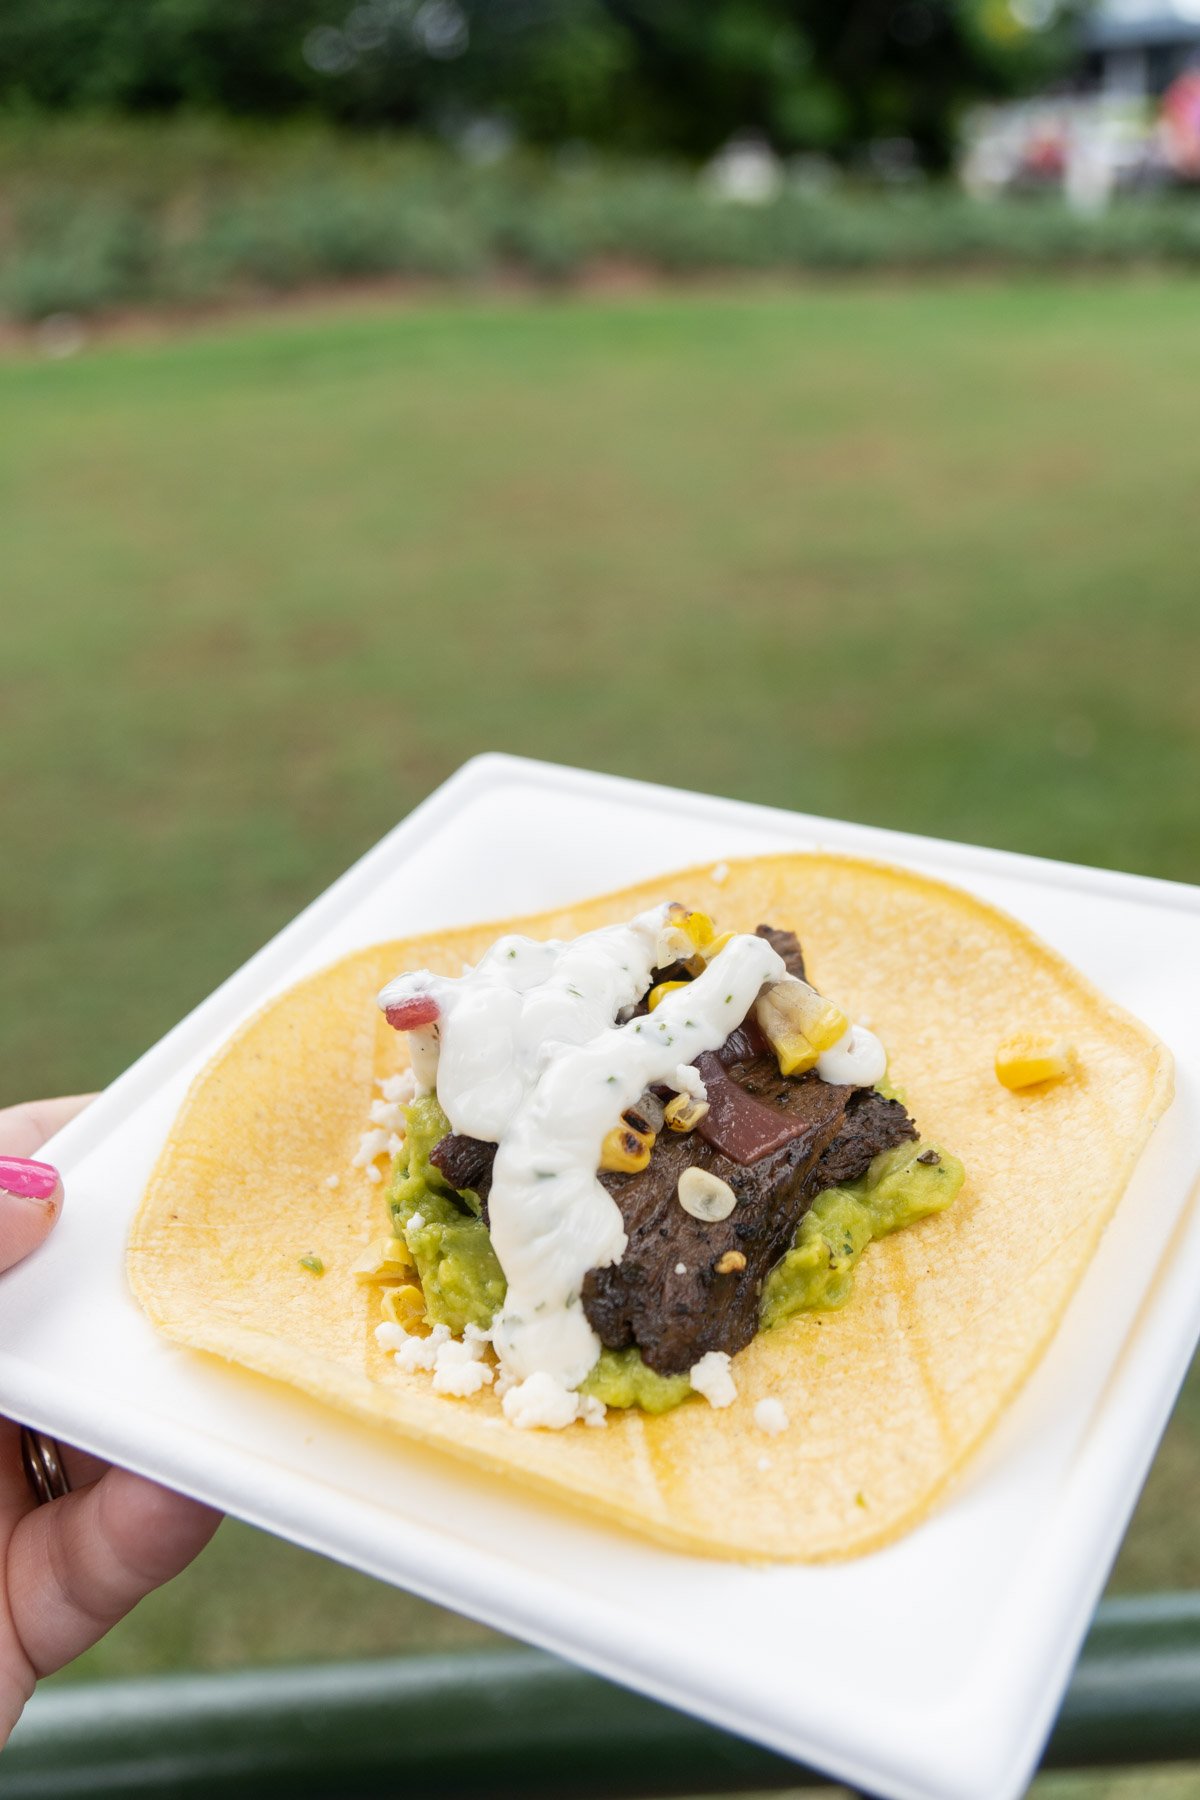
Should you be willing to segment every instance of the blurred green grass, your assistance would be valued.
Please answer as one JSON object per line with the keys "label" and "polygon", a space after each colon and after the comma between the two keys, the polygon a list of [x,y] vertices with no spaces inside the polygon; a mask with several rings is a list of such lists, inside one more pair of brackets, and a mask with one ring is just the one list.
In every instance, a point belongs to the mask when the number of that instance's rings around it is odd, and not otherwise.
{"label": "blurred green grass", "polygon": [[[0,1100],[107,1081],[465,757],[493,747],[858,819],[1190,880],[1200,879],[1195,797],[1200,785],[1200,511],[1195,504],[1195,408],[1200,352],[1195,282],[1148,280],[868,288],[306,315],[52,361],[0,363],[0,539],[3,543],[0,781],[9,876],[0,893]],[[478,1630],[239,1527],[228,1526],[194,1571],[141,1611],[73,1673],[82,1675],[478,1642]],[[1116,1573],[1123,1588],[1200,1583],[1200,1541],[1190,1509],[1200,1481],[1200,1384],[1187,1388]],[[465,872],[487,913],[486,870]]]}

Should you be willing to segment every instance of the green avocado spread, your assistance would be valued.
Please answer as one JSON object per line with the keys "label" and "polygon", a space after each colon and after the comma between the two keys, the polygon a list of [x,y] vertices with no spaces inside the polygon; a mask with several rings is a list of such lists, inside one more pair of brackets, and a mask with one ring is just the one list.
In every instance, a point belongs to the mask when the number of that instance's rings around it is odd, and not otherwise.
{"label": "green avocado spread", "polygon": [[[791,1247],[765,1278],[760,1304],[760,1326],[771,1330],[803,1311],[836,1309],[844,1305],[852,1290],[854,1268],[868,1243],[949,1206],[965,1178],[960,1161],[942,1149],[918,1142],[905,1144],[877,1156],[861,1180],[821,1191],[799,1224]],[[451,1126],[435,1095],[416,1100],[406,1109],[407,1137],[395,1166],[387,1198],[395,1231],[407,1244],[415,1261],[431,1323],[443,1323],[459,1336],[468,1323],[486,1330],[505,1297],[505,1277],[494,1252],[476,1193],[451,1189],[429,1157]],[[581,1390],[614,1408],[640,1407],[648,1413],[665,1413],[692,1394],[688,1374],[663,1376],[648,1368],[636,1347],[619,1351],[604,1349]]]}
{"label": "green avocado spread", "polygon": [[474,1192],[453,1190],[430,1160],[431,1151],[452,1128],[435,1095],[416,1100],[406,1109],[407,1131],[404,1150],[398,1156],[387,1198],[396,1235],[404,1239],[415,1260],[430,1322],[446,1324],[457,1337],[468,1323],[485,1330],[505,1298],[506,1282],[481,1214],[481,1204]]}

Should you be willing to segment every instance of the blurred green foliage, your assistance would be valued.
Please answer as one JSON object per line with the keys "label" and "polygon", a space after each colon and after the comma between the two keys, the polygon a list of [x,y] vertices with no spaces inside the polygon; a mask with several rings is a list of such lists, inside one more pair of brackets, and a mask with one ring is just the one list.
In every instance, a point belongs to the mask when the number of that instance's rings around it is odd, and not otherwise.
{"label": "blurred green foliage", "polygon": [[400,0],[120,0],[0,0],[0,104],[146,111],[191,108],[265,117],[312,111],[353,123],[452,132],[474,118],[502,119],[531,144],[579,140],[627,149],[704,156],[737,132],[758,132],[780,151],[847,151],[874,138],[910,139],[925,166],[946,166],[958,111],[964,100],[1010,92],[1044,78],[1064,54],[1071,18],[1082,0],[1067,0],[1051,28],[1031,29],[1029,9],[1005,0],[704,0]]}
{"label": "blurred green foliage", "polygon": [[682,163],[515,154],[490,167],[474,166],[444,148],[302,124],[266,127],[190,117],[171,122],[43,118],[0,125],[0,314],[34,320],[55,312],[92,313],[116,306],[239,301],[331,280],[392,276],[475,279],[515,272],[542,281],[568,280],[619,264],[675,275],[735,270],[796,272],[1017,268],[1200,263],[1200,210],[1188,196],[1167,196],[1116,207],[1100,217],[1080,215],[1053,198],[1017,198],[981,205],[962,194],[919,185],[884,193],[851,183],[829,190],[792,180],[762,205],[724,200]]}

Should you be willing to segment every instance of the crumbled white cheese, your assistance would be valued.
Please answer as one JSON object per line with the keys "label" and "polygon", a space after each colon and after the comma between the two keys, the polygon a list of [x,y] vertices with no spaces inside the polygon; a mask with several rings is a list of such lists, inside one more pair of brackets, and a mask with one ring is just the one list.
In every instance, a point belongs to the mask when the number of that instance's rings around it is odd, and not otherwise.
{"label": "crumbled white cheese", "polygon": [[502,1401],[504,1415],[512,1425],[522,1429],[562,1429],[574,1422],[579,1415],[581,1396],[566,1388],[547,1371],[538,1370],[523,1380],[507,1388]]}
{"label": "crumbled white cheese", "polygon": [[716,885],[721,885],[728,879],[729,869],[727,862],[719,862],[710,872],[710,878]]}
{"label": "crumbled white cheese", "polygon": [[438,1324],[425,1338],[404,1333],[404,1342],[397,1347],[394,1359],[398,1367],[405,1372],[435,1369],[440,1350],[452,1340],[448,1326]]}
{"label": "crumbled white cheese", "polygon": [[369,1111],[370,1119],[390,1132],[404,1132],[405,1128],[404,1108],[399,1104],[380,1099],[372,1102]]}
{"label": "crumbled white cheese", "polygon": [[432,1389],[436,1393],[457,1397],[467,1397],[493,1381],[493,1371],[490,1366],[471,1357],[449,1356],[451,1351],[460,1352],[467,1347],[454,1340],[439,1352],[432,1380]]}
{"label": "crumbled white cheese", "polygon": [[673,1074],[671,1085],[675,1087],[676,1091],[702,1103],[707,1103],[707,1092],[702,1076],[694,1065],[680,1063],[676,1068]]}
{"label": "crumbled white cheese", "polygon": [[340,1176],[335,1173],[329,1175],[326,1179],[325,1185],[330,1189],[336,1189],[340,1183]]}
{"label": "crumbled white cheese", "polygon": [[674,1271],[676,1275],[683,1275],[687,1273],[687,1264],[680,1262],[675,1265]]}
{"label": "crumbled white cheese", "polygon": [[404,1136],[393,1132],[389,1138],[387,1148],[389,1154],[393,1157],[400,1154],[403,1150],[405,1141]]}
{"label": "crumbled white cheese", "polygon": [[372,1164],[367,1167],[365,1172],[368,1180],[374,1184],[378,1184],[382,1182],[382,1173],[376,1165]]}
{"label": "crumbled white cheese", "polygon": [[436,1354],[432,1386],[434,1392],[465,1398],[493,1381],[492,1368],[482,1361],[483,1347],[480,1342],[451,1339],[440,1346]]}
{"label": "crumbled white cheese", "polygon": [[788,1428],[790,1421],[785,1408],[778,1399],[767,1397],[756,1403],[754,1410],[754,1422],[759,1429],[770,1435],[778,1435]]}
{"label": "crumbled white cheese", "polygon": [[490,1329],[478,1327],[469,1321],[465,1326],[463,1332],[463,1340],[469,1344],[475,1344],[482,1347],[492,1342],[492,1334]]}
{"label": "crumbled white cheese", "polygon": [[375,1340],[382,1350],[392,1352],[401,1349],[409,1340],[410,1335],[400,1326],[388,1320],[376,1326],[374,1334]]}
{"label": "crumbled white cheese", "polygon": [[363,1132],[360,1138],[358,1148],[352,1160],[352,1167],[365,1167],[369,1165],[386,1150],[388,1141],[388,1131],[379,1128]]}
{"label": "crumbled white cheese", "polygon": [[714,1408],[723,1408],[732,1404],[737,1396],[737,1390],[731,1375],[731,1359],[729,1353],[718,1351],[707,1352],[691,1369],[689,1377],[692,1388],[701,1394]]}
{"label": "crumbled white cheese", "polygon": [[405,1229],[408,1231],[418,1232],[424,1227],[425,1223],[423,1215],[420,1211],[415,1211],[411,1216]]}
{"label": "crumbled white cheese", "polygon": [[381,1088],[384,1100],[388,1102],[404,1104],[410,1102],[415,1096],[415,1077],[410,1069],[395,1075],[379,1079],[378,1084]]}
{"label": "crumbled white cheese", "polygon": [[604,1427],[607,1423],[607,1406],[596,1397],[580,1395],[578,1399],[579,1409],[578,1415],[587,1427]]}

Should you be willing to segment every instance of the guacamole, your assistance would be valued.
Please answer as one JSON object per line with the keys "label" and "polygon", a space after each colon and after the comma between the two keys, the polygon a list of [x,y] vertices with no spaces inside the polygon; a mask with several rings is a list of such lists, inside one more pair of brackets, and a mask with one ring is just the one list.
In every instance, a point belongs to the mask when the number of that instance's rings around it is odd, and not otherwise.
{"label": "guacamole", "polygon": [[[948,1206],[963,1183],[963,1165],[947,1152],[919,1142],[906,1143],[877,1155],[861,1180],[822,1191],[801,1221],[789,1250],[767,1275],[760,1302],[760,1326],[771,1330],[802,1311],[839,1309],[851,1295],[855,1265],[869,1242]],[[474,1192],[451,1189],[429,1155],[451,1126],[435,1095],[415,1100],[406,1110],[407,1138],[395,1165],[388,1200],[394,1229],[414,1256],[430,1322],[446,1324],[456,1336],[469,1324],[486,1330],[503,1301],[507,1286]],[[635,1347],[618,1351],[604,1349],[581,1390],[615,1409],[636,1406],[649,1413],[664,1413],[690,1397],[693,1391],[687,1374],[663,1376],[650,1369]]]}
{"label": "guacamole", "polygon": [[445,1324],[458,1337],[468,1324],[486,1330],[505,1297],[506,1281],[490,1241],[478,1196],[468,1190],[459,1192],[450,1187],[429,1157],[432,1151],[451,1126],[435,1095],[416,1100],[406,1109],[407,1131],[404,1150],[398,1155],[388,1196],[394,1231],[406,1241],[416,1264],[430,1322]]}
{"label": "guacamole", "polygon": [[949,1206],[965,1178],[962,1164],[946,1151],[919,1142],[904,1144],[875,1157],[861,1180],[825,1190],[818,1194],[797,1228],[792,1247],[767,1275],[760,1302],[760,1323],[764,1329],[773,1329],[804,1310],[833,1310],[844,1305],[852,1290],[854,1267],[869,1242]]}

